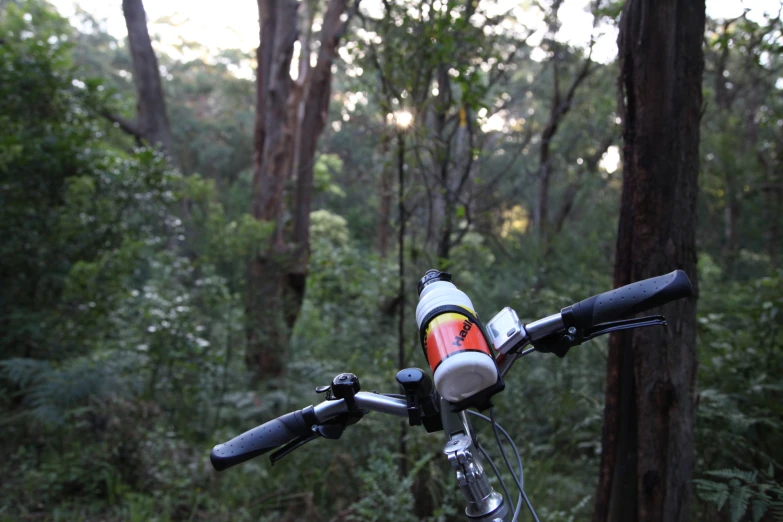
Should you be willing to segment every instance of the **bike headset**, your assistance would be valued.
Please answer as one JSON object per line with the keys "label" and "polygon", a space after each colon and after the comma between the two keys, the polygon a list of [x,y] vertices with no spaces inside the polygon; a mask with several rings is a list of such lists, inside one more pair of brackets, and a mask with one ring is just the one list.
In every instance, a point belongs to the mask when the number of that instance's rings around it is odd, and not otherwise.
{"label": "bike headset", "polygon": [[[659,315],[630,319],[622,319],[694,294],[689,278],[683,270],[676,270],[668,274],[647,279],[587,298],[554,314],[524,325],[509,306],[500,311],[484,328],[476,314],[472,318],[497,354],[491,354],[498,370],[498,382],[464,400],[450,403],[440,396],[427,372],[417,368],[402,369],[396,376],[404,394],[385,394],[361,391],[359,380],[353,373],[342,373],[336,376],[330,385],[316,387],[316,393],[326,393],[326,401],[273,419],[213,448],[209,458],[214,468],[221,471],[278,448],[269,458],[273,464],[306,443],[318,438],[339,439],[347,427],[356,423],[366,414],[373,411],[408,418],[410,426],[423,425],[427,432],[445,431],[447,438],[445,453],[456,472],[460,487],[468,503],[466,514],[471,521],[501,522],[518,520],[523,500],[535,521],[539,520],[524,490],[524,470],[519,450],[506,430],[496,422],[491,397],[504,389],[503,379],[516,360],[533,352],[553,353],[562,359],[572,347],[601,335],[620,330],[666,324],[665,316]],[[512,499],[499,470],[477,438],[465,412],[491,424],[496,444],[519,492],[515,509],[510,514],[502,496],[493,490],[473,449],[477,449],[493,470],[507,499]],[[518,475],[514,470],[502,445],[501,436],[506,439],[517,461]],[[421,282],[435,277],[450,281],[451,275],[429,270]],[[489,417],[469,409],[489,410]]]}

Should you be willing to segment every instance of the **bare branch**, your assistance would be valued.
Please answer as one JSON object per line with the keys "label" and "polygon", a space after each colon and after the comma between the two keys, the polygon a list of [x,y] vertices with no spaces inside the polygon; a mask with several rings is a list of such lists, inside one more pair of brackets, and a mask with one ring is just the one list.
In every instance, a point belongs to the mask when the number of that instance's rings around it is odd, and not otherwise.
{"label": "bare branch", "polygon": [[604,154],[615,141],[616,137],[611,133],[603,138],[595,153],[586,159],[583,164],[583,168],[578,171],[576,179],[568,185],[560,208],[555,219],[555,224],[554,229],[555,233],[559,233],[562,229],[573,207],[580,188],[583,175],[587,172],[597,172],[599,163]]}
{"label": "bare branch", "polygon": [[126,133],[134,137],[138,144],[142,142],[144,138],[141,132],[136,125],[136,124],[120,116],[110,112],[107,110],[101,110],[100,115],[105,118]]}

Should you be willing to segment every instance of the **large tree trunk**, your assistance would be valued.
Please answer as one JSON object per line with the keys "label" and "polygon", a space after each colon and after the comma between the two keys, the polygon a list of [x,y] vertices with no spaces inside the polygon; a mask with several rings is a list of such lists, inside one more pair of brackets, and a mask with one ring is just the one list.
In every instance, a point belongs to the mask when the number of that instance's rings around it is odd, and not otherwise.
{"label": "large tree trunk", "polygon": [[284,357],[290,325],[286,322],[286,284],[287,247],[283,233],[283,187],[289,176],[293,159],[294,134],[288,106],[292,83],[289,72],[295,43],[298,37],[297,24],[297,3],[292,0],[259,0],[260,43],[257,54],[256,112],[253,165],[252,214],[256,219],[270,223],[274,231],[270,243],[250,264],[248,273],[247,322],[247,343],[246,362],[257,377],[274,377],[282,374]]}
{"label": "large tree trunk", "polygon": [[[311,67],[309,61],[311,31],[305,31],[300,39],[302,52],[297,82],[289,76],[295,41],[300,38],[297,11],[299,3],[294,0],[258,0],[260,31],[260,43],[257,53],[257,75],[252,214],[257,219],[271,224],[273,232],[270,242],[249,265],[248,277],[246,362],[257,378],[280,376],[283,372],[286,348],[304,297],[309,253],[309,233],[312,184],[317,141],[327,122],[333,63],[340,37],[344,34],[347,22],[341,19],[346,11],[347,0],[330,0],[323,20],[317,64]],[[295,175],[293,202],[287,201],[284,190]],[[312,17],[304,16],[309,24]]]}
{"label": "large tree trunk", "polygon": [[[703,60],[702,41],[705,19],[705,0],[663,0],[654,3],[643,0],[629,0],[624,7],[619,42],[621,66],[620,84],[624,95],[624,179],[614,283],[618,286],[680,268],[696,283],[695,227]],[[598,493],[593,520],[675,522],[688,520],[693,468],[694,387],[696,370],[695,337],[695,298],[673,302],[651,312],[667,315],[668,328],[647,328],[611,336],[608,364],[604,431]]]}
{"label": "large tree trunk", "polygon": [[[298,147],[294,153],[297,179],[294,218],[293,240],[297,250],[294,264],[288,275],[288,279],[295,298],[297,315],[303,299],[309,253],[309,237],[310,215],[317,142],[327,124],[332,78],[332,65],[336,56],[339,42],[347,27],[341,19],[346,12],[347,0],[330,0],[323,19],[318,57],[315,67],[303,69],[306,75],[297,82],[302,91],[296,110],[300,116],[296,129]],[[309,54],[305,60],[309,66]]]}
{"label": "large tree trunk", "polygon": [[172,161],[174,158],[174,146],[166,111],[166,107],[157,59],[153,49],[147,27],[146,15],[142,0],[123,0],[123,11],[128,32],[128,38],[133,66],[133,77],[137,93],[137,119],[134,125],[120,121],[116,122],[127,131],[154,145],[159,145]]}

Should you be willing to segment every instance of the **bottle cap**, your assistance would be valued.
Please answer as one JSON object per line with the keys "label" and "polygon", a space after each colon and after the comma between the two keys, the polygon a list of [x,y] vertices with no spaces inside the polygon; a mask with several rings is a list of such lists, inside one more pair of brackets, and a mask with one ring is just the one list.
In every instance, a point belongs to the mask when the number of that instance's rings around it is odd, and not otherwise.
{"label": "bottle cap", "polygon": [[429,269],[421,279],[418,284],[417,290],[420,297],[424,287],[430,284],[439,281],[452,282],[452,275],[446,272],[442,272],[434,269]]}

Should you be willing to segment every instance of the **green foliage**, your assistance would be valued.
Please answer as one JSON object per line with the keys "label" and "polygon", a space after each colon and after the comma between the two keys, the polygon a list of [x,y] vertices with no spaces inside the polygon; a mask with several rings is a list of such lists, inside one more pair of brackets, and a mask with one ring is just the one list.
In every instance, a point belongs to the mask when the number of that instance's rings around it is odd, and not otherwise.
{"label": "green foliage", "polygon": [[705,501],[715,505],[720,512],[726,507],[731,522],[740,522],[744,520],[759,522],[768,513],[768,519],[778,521],[783,519],[783,487],[778,483],[774,481],[774,467],[771,463],[768,469],[760,478],[757,471],[742,471],[735,468],[729,469],[710,471],[706,473],[708,478],[694,480],[698,496]]}
{"label": "green foliage", "polygon": [[749,461],[765,460],[765,455],[777,459],[777,448],[783,412],[779,403],[767,399],[782,392],[779,380],[783,334],[777,312],[783,307],[783,284],[778,276],[773,278],[763,278],[750,285],[743,283],[721,288],[717,293],[709,287],[711,280],[706,277],[703,295],[704,308],[699,318],[702,374],[699,406],[700,424],[699,432],[704,441],[710,439],[709,447],[702,454],[708,469],[720,466],[746,466]]}
{"label": "green foliage", "polygon": [[3,377],[23,391],[30,408],[21,415],[30,415],[34,420],[45,425],[60,426],[84,411],[75,407],[86,405],[89,398],[99,400],[114,397],[130,396],[140,383],[129,373],[138,367],[138,358],[132,353],[125,357],[114,356],[110,359],[89,358],[75,358],[56,368],[48,361],[23,358],[4,359],[0,364]]}
{"label": "green foliage", "polygon": [[[72,497],[104,498],[110,505],[127,497],[126,516],[145,518],[142,497],[132,495],[166,486],[173,503],[192,503],[192,498],[176,498],[194,483],[193,469],[202,458],[182,441],[182,436],[204,437],[221,417],[213,396],[222,394],[233,373],[232,352],[242,324],[240,298],[230,293],[213,260],[249,254],[269,235],[242,216],[236,223],[226,222],[216,208],[205,216],[208,246],[225,256],[208,255],[196,262],[181,256],[175,247],[188,231],[172,212],[181,196],[197,182],[169,172],[164,158],[148,148],[124,152],[106,139],[111,130],[98,115],[111,104],[101,82],[85,78],[71,65],[67,23],[42,4],[29,2],[7,7],[0,25],[0,90],[6,102],[0,108],[0,139],[4,152],[0,166],[0,214],[5,236],[0,248],[3,291],[0,300],[0,385],[3,391],[3,446],[18,449],[2,472],[13,477],[9,488],[26,492],[9,503],[15,510],[52,509]],[[143,501],[158,508],[158,500],[150,498]]]}
{"label": "green foliage", "polygon": [[343,198],[346,194],[340,186],[334,182],[334,173],[339,173],[343,167],[343,162],[340,157],[334,154],[318,155],[314,168],[314,190],[335,197]]}
{"label": "green foliage", "polygon": [[[246,262],[265,251],[274,230],[251,217],[254,82],[234,75],[254,58],[236,49],[189,61],[157,53],[169,76],[163,78],[182,174],[173,173],[157,151],[138,148],[100,115],[109,111],[131,118],[136,104],[127,49],[84,12],[77,31],[41,0],[5,3],[0,18],[0,272],[0,443],[8,456],[1,464],[0,520],[256,520],[461,521],[463,502],[451,469],[441,456],[442,435],[407,429],[405,457],[400,455],[400,421],[370,414],[336,441],[315,440],[273,467],[260,458],[217,476],[207,462],[208,448],[272,417],[323,399],[311,390],[344,370],[358,373],[364,390],[396,391],[398,312],[404,306],[405,364],[426,367],[413,318],[416,282],[425,269],[444,263],[485,318],[510,305],[528,322],[611,287],[620,174],[581,169],[606,134],[617,133],[614,64],[599,65],[577,93],[569,116],[551,142],[552,202],[560,202],[574,185],[578,191],[562,230],[544,242],[528,226],[536,204],[538,148],[535,138],[547,123],[554,84],[551,66],[529,59],[533,50],[508,28],[509,15],[491,15],[489,4],[390,2],[384,18],[356,17],[344,48],[355,61],[336,70],[332,120],[315,165],[306,297],[287,352],[287,374],[274,382],[250,384],[243,359]],[[700,211],[699,359],[694,520],[766,521],[783,519],[779,463],[783,461],[781,390],[783,281],[767,238],[774,230],[774,188],[778,183],[780,109],[773,76],[761,74],[779,63],[774,19],[759,23],[740,20],[723,35],[717,23],[708,31]],[[499,419],[521,445],[528,493],[544,520],[569,521],[590,518],[600,456],[606,344],[596,340],[561,359],[539,354],[521,360],[507,379],[507,392],[497,399]],[[472,155],[471,194],[450,206],[455,244],[448,259],[436,259],[431,221],[440,212],[436,157],[445,142]],[[404,204],[408,215],[401,299],[397,252],[396,177],[392,180],[386,257],[377,253],[382,178],[398,166],[386,114],[404,108],[416,113],[406,138]],[[736,98],[729,110],[716,111],[714,70],[724,49]],[[583,50],[547,40],[541,46],[559,55],[560,83],[582,64]],[[738,246],[732,258],[726,249],[724,217],[731,201],[739,203]],[[610,23],[618,18],[622,2],[601,2],[596,15]],[[507,129],[482,131],[487,116],[501,109]],[[434,95],[435,78],[447,73],[449,88]],[[447,131],[438,138],[433,113],[443,114]],[[484,426],[478,434],[493,455],[492,436]],[[182,42],[178,51],[199,50],[198,43]],[[463,148],[469,125],[476,142]],[[757,143],[744,135],[752,127]]]}
{"label": "green foliage", "polygon": [[90,347],[82,342],[107,326],[104,319],[131,277],[142,252],[160,242],[161,223],[166,221],[166,205],[173,200],[171,186],[174,180],[159,156],[145,149],[129,155],[102,144],[103,131],[94,113],[106,104],[98,82],[79,79],[68,64],[66,49],[56,38],[43,41],[23,36],[28,29],[17,29],[18,21],[27,19],[11,5],[2,30],[12,36],[0,49],[0,82],[5,100],[0,117],[3,122],[1,140],[17,152],[6,157],[0,170],[1,195],[0,218],[9,231],[0,247],[0,270],[8,276],[0,304],[4,320],[3,344],[11,355],[64,357],[72,353],[83,353]]}
{"label": "green foliage", "polygon": [[[760,279],[751,284],[742,283],[719,287],[721,272],[706,259],[702,264],[703,288],[711,289],[703,293],[704,310],[699,317],[701,352],[701,390],[699,394],[697,432],[698,468],[704,470],[694,482],[699,498],[725,513],[732,522],[747,520],[759,521],[766,513],[773,520],[783,519],[783,491],[774,478],[779,458],[782,410],[779,401],[772,399],[783,392],[778,380],[783,342],[778,314],[783,304],[783,287],[780,276]],[[713,293],[720,287],[720,294]]]}
{"label": "green foliage", "polygon": [[413,482],[412,476],[400,480],[399,474],[395,468],[395,455],[387,453],[374,456],[359,473],[359,482],[361,499],[350,507],[346,520],[361,522],[417,522],[418,518],[413,514],[413,499],[410,493]]}

